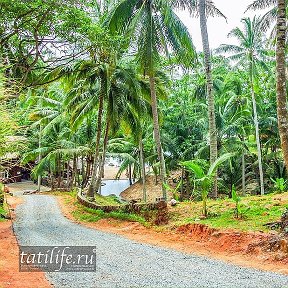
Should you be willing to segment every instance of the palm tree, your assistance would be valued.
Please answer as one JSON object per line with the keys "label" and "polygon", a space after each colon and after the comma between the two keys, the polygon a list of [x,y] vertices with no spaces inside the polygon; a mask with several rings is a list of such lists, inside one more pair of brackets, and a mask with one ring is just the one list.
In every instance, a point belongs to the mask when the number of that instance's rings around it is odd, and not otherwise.
{"label": "palm tree", "polygon": [[158,0],[153,1],[139,0],[122,0],[115,7],[107,21],[107,23],[112,33],[122,33],[132,39],[132,46],[137,48],[137,58],[144,75],[148,75],[149,79],[151,95],[151,105],[153,117],[154,139],[156,143],[158,158],[160,165],[160,170],[162,185],[163,198],[166,199],[166,168],[160,133],[159,117],[158,108],[158,104],[155,81],[155,71],[160,62],[160,54],[170,51],[183,63],[191,63],[194,59],[196,55],[191,38],[187,29],[178,17],[174,12],[169,2]]}
{"label": "palm tree", "polygon": [[272,7],[271,8],[271,9],[262,16],[262,26],[263,30],[267,30],[272,24],[276,22],[277,18],[277,0],[255,0],[254,2],[247,7],[246,11],[253,10],[260,10],[268,8]]}
{"label": "palm tree", "polygon": [[[217,157],[217,132],[215,116],[215,104],[213,92],[213,84],[212,75],[211,60],[208,34],[206,14],[206,0],[199,0],[199,6],[200,24],[202,39],[203,48],[205,64],[206,76],[206,86],[208,98],[208,107],[209,129],[210,151],[210,161],[211,165],[216,161]],[[217,198],[217,171],[216,169],[215,174],[213,192],[213,197]]]}
{"label": "palm tree", "polygon": [[90,154],[90,149],[84,145],[80,145],[77,137],[77,133],[72,133],[72,132],[69,126],[69,117],[65,112],[63,103],[65,96],[65,94],[59,83],[55,83],[44,92],[41,91],[41,96],[32,95],[26,99],[28,111],[30,111],[29,119],[34,122],[30,127],[30,131],[31,135],[35,135],[35,128],[41,127],[41,145],[35,143],[35,148],[31,147],[25,154],[23,158],[23,162],[34,160],[38,157],[38,164],[33,171],[36,176],[43,175],[44,172],[49,172],[51,177],[52,187],[54,186],[53,173],[58,177],[58,186],[60,188],[64,174],[63,168],[67,167],[67,186],[69,188],[74,179],[70,179],[70,160],[75,157]]}
{"label": "palm tree", "polygon": [[[214,5],[213,1],[209,0],[179,0],[177,1],[173,1],[173,5],[188,9],[192,15],[200,17],[200,24],[202,41],[204,57],[204,61],[206,74],[206,86],[208,105],[209,132],[210,156],[210,161],[211,165],[216,161],[218,153],[217,144],[217,130],[215,116],[215,103],[213,89],[212,69],[211,60],[211,55],[207,25],[207,16],[219,16],[227,19]],[[212,195],[215,198],[217,198],[217,170],[216,170],[213,188]]]}
{"label": "palm tree", "polygon": [[88,60],[81,61],[77,66],[81,69],[74,78],[73,85],[70,93],[65,102],[68,110],[71,111],[71,121],[75,128],[87,118],[87,116],[93,114],[97,109],[97,129],[95,147],[94,160],[91,183],[88,189],[88,197],[94,198],[94,194],[100,192],[101,181],[104,169],[105,159],[110,132],[114,134],[117,130],[122,119],[126,118],[127,110],[131,109],[137,111],[141,111],[142,82],[139,78],[135,67],[131,64],[119,61],[119,63],[114,62],[108,63],[98,63]]}
{"label": "palm tree", "polygon": [[254,119],[256,141],[257,145],[258,161],[260,181],[260,189],[261,195],[264,195],[264,183],[262,163],[262,159],[261,146],[259,132],[259,126],[256,102],[255,93],[255,84],[256,78],[258,71],[258,66],[265,67],[264,61],[266,52],[263,46],[263,31],[261,28],[262,23],[260,17],[254,17],[253,19],[247,18],[242,19],[242,23],[244,24],[244,32],[239,27],[235,28],[229,33],[228,37],[235,37],[239,43],[238,47],[237,45],[222,44],[216,51],[219,53],[223,52],[226,53],[233,53],[233,55],[229,56],[230,59],[237,62],[235,66],[238,67],[242,65],[248,65],[249,69],[249,78]]}
{"label": "palm tree", "polygon": [[278,4],[277,23],[277,37],[276,60],[277,82],[277,86],[276,90],[277,94],[277,104],[278,126],[279,132],[281,140],[281,144],[286,168],[288,168],[288,122],[287,100],[286,95],[287,95],[286,80],[286,61],[285,57],[286,39],[286,33],[287,29],[286,22],[286,6],[285,0],[278,0]]}

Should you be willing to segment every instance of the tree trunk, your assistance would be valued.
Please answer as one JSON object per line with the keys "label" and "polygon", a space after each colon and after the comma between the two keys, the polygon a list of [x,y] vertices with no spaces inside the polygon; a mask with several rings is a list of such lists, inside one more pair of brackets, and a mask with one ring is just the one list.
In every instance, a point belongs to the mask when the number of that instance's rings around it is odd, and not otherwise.
{"label": "tree trunk", "polygon": [[[41,189],[41,174],[39,174],[37,178],[37,187],[38,187],[37,189],[39,193]],[[39,141],[38,145],[40,151],[41,148],[41,140],[42,126],[40,122],[39,133]],[[38,161],[38,165],[40,164],[42,157],[41,153],[39,150]]]}
{"label": "tree trunk", "polygon": [[67,183],[66,185],[68,189],[70,186],[70,162],[69,164],[70,160],[68,160],[67,163],[67,171],[66,169],[67,176],[66,178],[67,180],[66,179]]}
{"label": "tree trunk", "polygon": [[242,155],[242,166],[241,164],[242,168],[242,192],[244,197],[246,194],[246,185],[245,176],[246,178],[245,173],[246,175],[245,171],[246,173],[245,168],[246,170],[245,163],[245,154],[243,150]]}
{"label": "tree trunk", "polygon": [[143,196],[143,201],[146,202],[147,200],[146,183],[146,178],[145,165],[144,152],[143,145],[142,132],[140,133],[139,144],[139,151],[140,163],[142,178]]}
{"label": "tree trunk", "polygon": [[167,197],[166,188],[166,169],[164,156],[161,141],[158,110],[157,99],[155,87],[155,77],[151,75],[150,75],[149,79],[150,83],[151,97],[151,105],[153,117],[153,123],[154,137],[156,144],[158,159],[160,163],[160,173],[162,188],[163,197],[166,201]]}
{"label": "tree trunk", "polygon": [[263,195],[264,195],[265,191],[264,190],[264,179],[263,175],[262,158],[261,147],[259,131],[259,127],[258,118],[256,101],[255,97],[254,84],[253,70],[254,70],[252,61],[252,56],[251,54],[250,65],[250,77],[251,93],[253,110],[254,120],[255,130],[256,142],[257,146],[258,162],[259,171],[260,185],[260,194]]}
{"label": "tree trunk", "polygon": [[[211,60],[208,34],[206,14],[206,0],[199,0],[199,6],[200,24],[202,40],[203,49],[205,66],[206,76],[206,84],[208,103],[208,108],[209,130],[210,152],[210,163],[212,164],[216,161],[217,157],[217,132],[215,116],[215,104],[213,90],[212,70],[211,65]],[[216,170],[214,181],[213,189],[212,194],[213,198],[217,198],[218,191],[217,186],[217,172]]]}
{"label": "tree trunk", "polygon": [[86,173],[85,172],[84,157],[82,154],[81,159],[81,189],[82,191],[84,187],[85,175]]}
{"label": "tree trunk", "polygon": [[58,187],[56,188],[60,188],[61,186],[61,179],[62,181],[61,176],[61,159],[60,155],[58,155],[57,164],[58,178],[57,185]]}
{"label": "tree trunk", "polygon": [[91,171],[91,162],[92,162],[89,156],[87,156],[86,159],[86,171],[85,175],[84,184],[83,183],[84,188],[86,187],[90,177]]}
{"label": "tree trunk", "polygon": [[131,164],[129,164],[128,167],[128,175],[130,187],[132,184],[132,171]]}
{"label": "tree trunk", "polygon": [[104,102],[104,97],[103,93],[100,93],[99,102],[98,115],[97,122],[97,126],[96,145],[94,157],[93,170],[91,182],[90,187],[89,185],[87,196],[90,198],[94,198],[94,193],[96,192],[97,182],[97,175],[99,164],[99,157],[100,143],[102,128],[102,121]]}
{"label": "tree trunk", "polygon": [[80,177],[80,168],[78,172],[78,168],[79,164],[78,165],[79,161],[79,157],[76,158],[76,164],[77,162],[76,166],[77,165],[76,173],[76,177],[77,185],[75,185],[81,188]]}
{"label": "tree trunk", "polygon": [[285,57],[286,35],[286,11],[285,0],[278,0],[277,28],[277,40],[276,57],[277,85],[276,89],[277,93],[277,106],[278,126],[281,142],[282,151],[286,169],[288,172],[288,123],[287,100],[286,96],[287,92],[286,81],[286,73],[285,66],[286,68]]}
{"label": "tree trunk", "polygon": [[[109,116],[108,118],[107,116],[106,125],[104,140],[103,145],[102,157],[100,157],[100,161],[97,181],[96,186],[96,192],[102,191],[101,190],[101,183],[102,177],[104,173],[104,169],[106,154],[108,141],[110,126]],[[102,192],[98,193],[101,194],[101,193]]]}
{"label": "tree trunk", "polygon": [[76,161],[76,155],[74,155],[73,158],[73,166],[72,170],[73,168],[72,173],[71,180],[70,184],[71,182],[70,188],[72,188],[74,184],[77,184],[75,183],[76,175],[77,166]]}

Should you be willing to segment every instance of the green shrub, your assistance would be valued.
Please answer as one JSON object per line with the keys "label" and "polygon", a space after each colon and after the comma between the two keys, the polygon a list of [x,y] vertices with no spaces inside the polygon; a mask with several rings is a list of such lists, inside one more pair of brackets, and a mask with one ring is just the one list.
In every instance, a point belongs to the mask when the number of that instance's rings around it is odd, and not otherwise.
{"label": "green shrub", "polygon": [[284,192],[286,189],[286,184],[287,180],[286,182],[283,178],[276,178],[275,180],[271,178],[271,180],[274,184],[274,188],[276,192]]}

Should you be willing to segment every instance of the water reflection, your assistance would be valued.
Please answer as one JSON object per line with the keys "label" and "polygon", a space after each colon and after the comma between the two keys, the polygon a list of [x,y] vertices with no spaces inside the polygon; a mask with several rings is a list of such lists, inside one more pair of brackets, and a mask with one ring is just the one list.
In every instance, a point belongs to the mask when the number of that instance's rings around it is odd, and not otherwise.
{"label": "water reflection", "polygon": [[130,186],[129,181],[128,179],[121,179],[119,180],[104,180],[101,182],[106,184],[105,185],[101,187],[101,195],[106,196],[113,194],[119,197],[120,193],[122,192]]}

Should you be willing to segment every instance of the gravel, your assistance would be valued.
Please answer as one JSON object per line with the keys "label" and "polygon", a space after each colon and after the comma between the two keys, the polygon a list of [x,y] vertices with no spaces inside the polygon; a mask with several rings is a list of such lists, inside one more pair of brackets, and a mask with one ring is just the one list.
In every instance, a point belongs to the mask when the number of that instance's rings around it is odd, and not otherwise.
{"label": "gravel", "polygon": [[73,223],[67,219],[61,214],[57,201],[53,196],[43,195],[26,195],[24,203],[16,208],[17,218],[14,226],[18,239],[21,245],[49,246],[60,245],[70,246],[77,245],[97,246],[97,272],[64,273],[56,272],[46,273],[47,279],[57,288],[79,288],[83,287],[88,288],[123,288],[133,287],[158,288],[178,288],[187,287],[191,288],[218,287],[224,288],[229,287],[254,288],[280,288],[288,287],[288,276],[241,267],[204,257],[181,253],[176,251],[139,243],[127,239],[118,235],[102,232]]}

